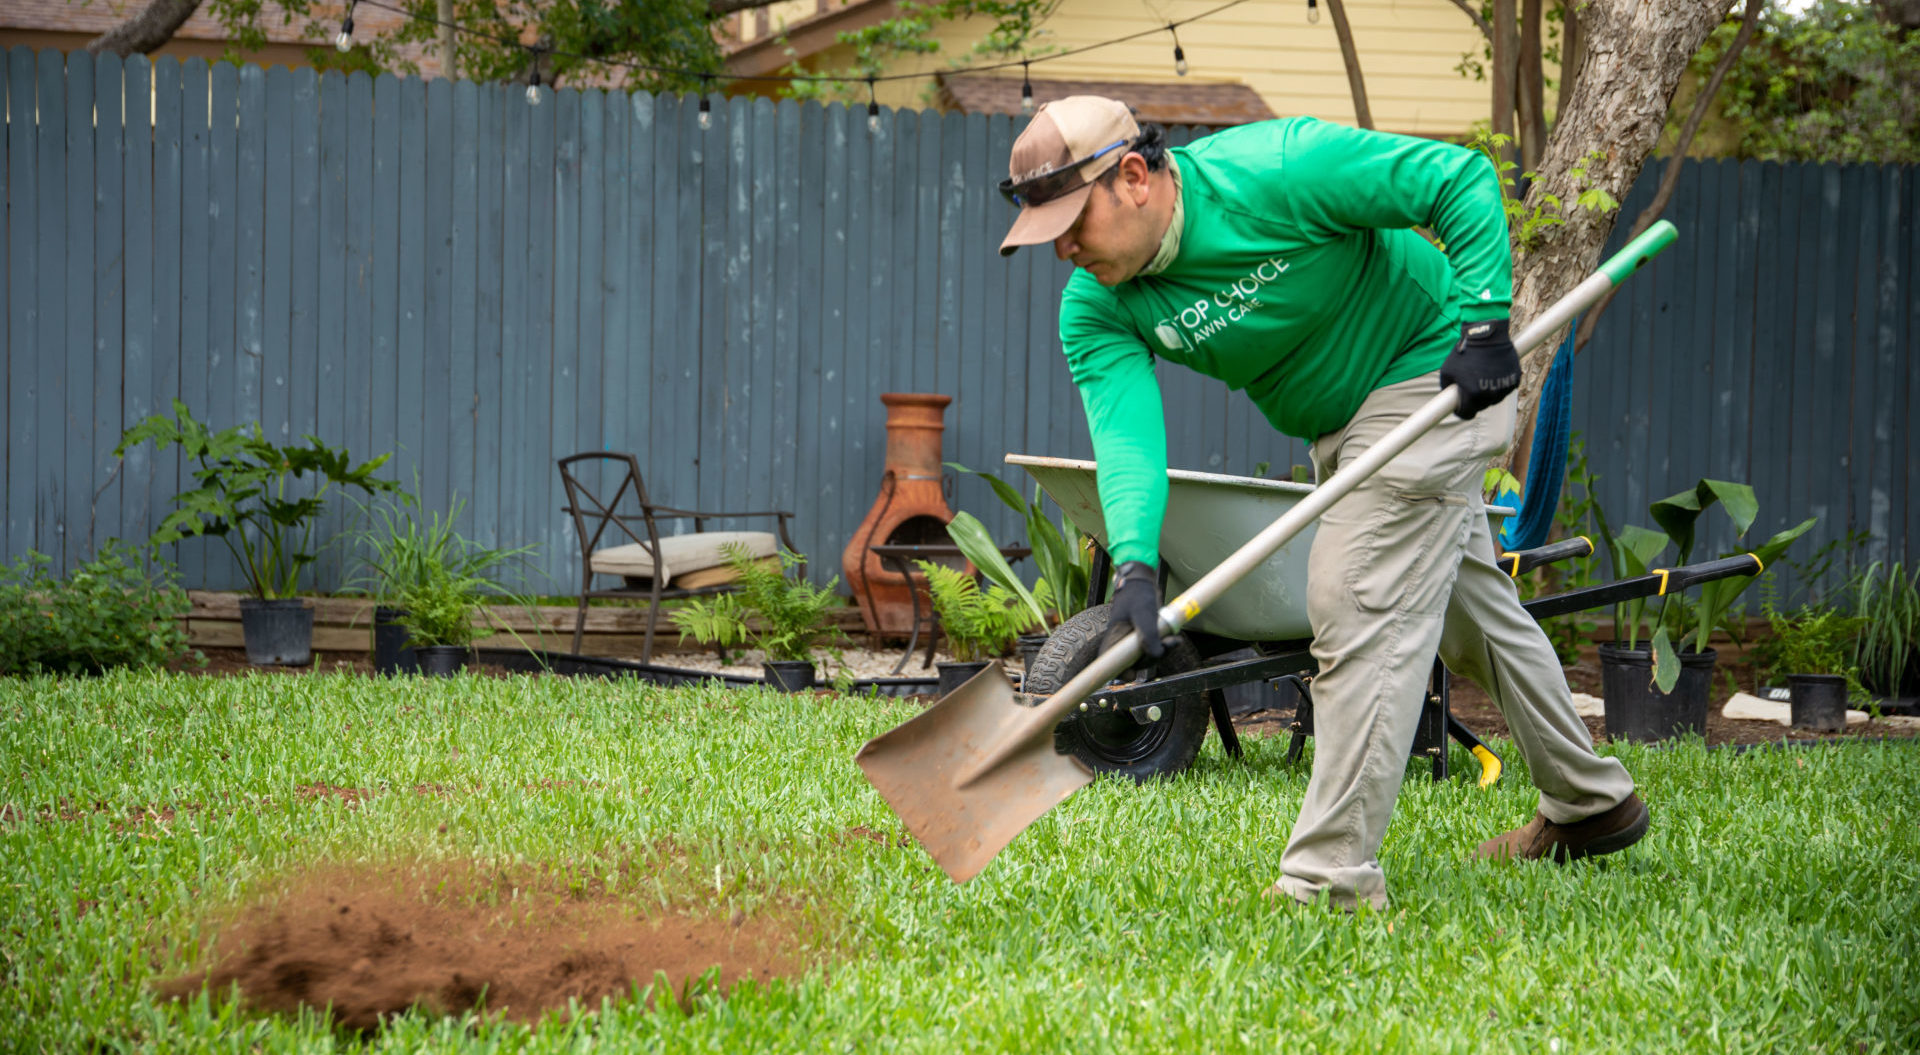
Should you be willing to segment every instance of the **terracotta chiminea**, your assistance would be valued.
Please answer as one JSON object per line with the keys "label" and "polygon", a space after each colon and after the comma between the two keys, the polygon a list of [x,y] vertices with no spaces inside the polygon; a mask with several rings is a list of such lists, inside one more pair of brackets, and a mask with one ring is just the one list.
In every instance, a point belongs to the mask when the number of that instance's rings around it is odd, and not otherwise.
{"label": "terracotta chiminea", "polygon": [[[868,547],[880,544],[952,544],[945,527],[953,515],[943,495],[941,454],[944,408],[953,400],[951,396],[927,393],[885,393],[879,398],[888,407],[885,469],[879,495],[843,553],[843,572],[854,597],[859,600],[867,631],[871,634],[908,634],[912,629],[913,603],[907,578],[884,566]],[[958,558],[942,561],[971,572],[971,565]],[[932,611],[922,582],[921,612]]]}

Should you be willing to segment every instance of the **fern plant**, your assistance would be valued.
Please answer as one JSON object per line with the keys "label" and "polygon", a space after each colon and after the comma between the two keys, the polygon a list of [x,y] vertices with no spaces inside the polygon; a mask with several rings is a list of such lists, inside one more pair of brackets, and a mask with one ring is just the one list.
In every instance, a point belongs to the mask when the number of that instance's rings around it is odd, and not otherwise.
{"label": "fern plant", "polygon": [[765,564],[742,543],[724,545],[725,563],[736,575],[737,591],[689,601],[669,616],[683,636],[724,649],[745,643],[762,650],[770,661],[810,661],[817,644],[840,633],[828,620],[829,612],[843,603],[833,592],[837,576],[824,587],[815,587],[801,579],[789,577],[788,572],[804,562],[801,557],[784,549],[778,554],[777,567]]}
{"label": "fern plant", "polygon": [[965,663],[1002,655],[1010,650],[1018,636],[1037,623],[1037,618],[1025,600],[996,582],[983,591],[974,578],[947,566],[922,560],[915,562],[926,576],[933,603],[956,659]]}

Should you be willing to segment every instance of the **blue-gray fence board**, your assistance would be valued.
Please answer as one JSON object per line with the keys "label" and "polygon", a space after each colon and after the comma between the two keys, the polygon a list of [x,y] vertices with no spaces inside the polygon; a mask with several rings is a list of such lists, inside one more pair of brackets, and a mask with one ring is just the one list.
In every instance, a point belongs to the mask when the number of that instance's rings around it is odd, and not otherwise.
{"label": "blue-gray fence board", "polygon": [[[177,395],[214,426],[261,422],[276,439],[312,431],[360,458],[393,451],[389,472],[438,510],[464,499],[461,530],[497,546],[536,544],[537,588],[561,593],[577,586],[578,552],[553,462],[580,449],[633,451],[656,501],[700,509],[787,508],[816,582],[840,573],[841,551],[877,491],[885,453],[883,391],[936,390],[950,395],[944,457],[1005,475],[1005,452],[1089,456],[1084,417],[1057,341],[1058,294],[1071,272],[1043,246],[1003,259],[995,250],[1009,215],[993,189],[1024,119],[883,110],[871,131],[864,107],[715,97],[704,124],[695,98],[547,91],[538,107],[508,87],[14,50],[1,56],[7,126],[0,144],[8,210],[4,283],[4,555],[39,549],[69,566],[111,535],[143,537],[187,480],[174,452],[112,456],[121,431]],[[1906,559],[1920,524],[1920,431],[1908,419],[1920,392],[1914,169],[1690,163],[1669,212],[1683,241],[1620,291],[1576,365],[1575,419],[1611,521],[1647,523],[1646,504],[1705,475],[1752,482],[1762,505],[1749,542],[1819,512],[1823,523],[1800,553],[1862,531],[1867,559]],[[1282,476],[1306,459],[1305,444],[1275,434],[1244,396],[1182,371],[1164,372],[1169,455],[1182,468]],[[192,586],[239,586],[239,569],[216,541],[174,547]],[[954,499],[1006,536],[1022,530],[979,480],[958,480]],[[1638,214],[1660,173],[1654,166],[1626,197],[1622,216]],[[1734,545],[1720,518],[1710,517],[1700,552]],[[329,558],[311,585],[335,587],[352,570]]]}

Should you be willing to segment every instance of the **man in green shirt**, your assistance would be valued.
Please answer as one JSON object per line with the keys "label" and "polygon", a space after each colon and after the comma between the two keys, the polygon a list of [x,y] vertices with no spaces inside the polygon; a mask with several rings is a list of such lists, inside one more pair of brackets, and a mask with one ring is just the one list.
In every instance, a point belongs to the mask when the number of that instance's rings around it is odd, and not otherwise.
{"label": "man in green shirt", "polygon": [[[1110,553],[1117,567],[1108,646],[1138,628],[1149,657],[1159,656],[1159,536],[1167,498],[1165,421],[1153,361],[1164,358],[1243,390],[1276,429],[1307,441],[1322,480],[1359,455],[1449,383],[1462,387],[1462,408],[1321,517],[1309,557],[1308,607],[1313,634],[1316,745],[1311,779],[1271,894],[1347,907],[1388,903],[1378,852],[1402,780],[1433,655],[1482,686],[1501,710],[1541,794],[1532,822],[1480,845],[1481,857],[1570,859],[1617,851],[1642,837],[1650,818],[1623,766],[1594,752],[1551,647],[1496,564],[1479,488],[1485,464],[1511,444],[1520,363],[1508,335],[1512,269],[1499,187],[1491,167],[1477,152],[1442,143],[1347,128],[1307,118],[1269,121],[1218,132],[1184,148],[1167,149],[1158,126],[1139,127],[1123,102],[1083,95],[1046,104],[1015,143],[1003,193],[1021,210],[1000,251],[1049,243],[1077,268],[1061,297],[1060,338],[1089,421]],[[1415,230],[1426,226],[1447,247],[1444,254]]]}

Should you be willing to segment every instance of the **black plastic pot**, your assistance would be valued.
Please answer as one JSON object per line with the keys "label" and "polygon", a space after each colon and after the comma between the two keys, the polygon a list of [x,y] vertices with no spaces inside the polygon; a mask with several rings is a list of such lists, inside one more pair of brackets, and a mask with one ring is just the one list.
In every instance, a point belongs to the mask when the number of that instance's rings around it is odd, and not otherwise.
{"label": "black plastic pot", "polygon": [[249,664],[257,665],[306,666],[311,662],[314,612],[307,600],[298,598],[269,600],[244,597],[240,602],[242,629]]}
{"label": "black plastic pot", "polygon": [[416,673],[420,670],[416,650],[409,645],[407,629],[398,621],[406,614],[404,609],[377,606],[374,611],[373,648],[373,663],[376,674],[391,675]]}
{"label": "black plastic pot", "polygon": [[467,646],[426,646],[415,648],[420,672],[428,676],[449,677],[467,668],[472,650]]}
{"label": "black plastic pot", "polygon": [[1599,645],[1606,732],[1611,738],[1649,743],[1687,734],[1705,735],[1713,672],[1717,659],[1716,650],[1680,653],[1681,671],[1672,693],[1661,693],[1652,681],[1652,652],[1647,649],[1627,649],[1605,642]]}
{"label": "black plastic pot", "polygon": [[1049,638],[1048,634],[1034,634],[1030,635],[1020,635],[1017,639],[1017,648],[1022,661],[1023,681],[1024,672],[1031,669],[1038,651],[1045,645]]}
{"label": "black plastic pot", "polygon": [[778,691],[793,693],[806,691],[814,687],[816,675],[814,664],[810,661],[765,661],[763,665],[763,679],[768,686]]}
{"label": "black plastic pot", "polygon": [[1839,732],[1846,727],[1847,679],[1838,675],[1789,674],[1791,724],[1793,728],[1822,732]]}
{"label": "black plastic pot", "polygon": [[944,698],[986,668],[992,661],[972,661],[964,662],[937,663],[938,677],[936,693],[938,697]]}

